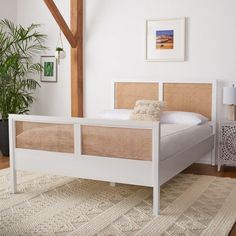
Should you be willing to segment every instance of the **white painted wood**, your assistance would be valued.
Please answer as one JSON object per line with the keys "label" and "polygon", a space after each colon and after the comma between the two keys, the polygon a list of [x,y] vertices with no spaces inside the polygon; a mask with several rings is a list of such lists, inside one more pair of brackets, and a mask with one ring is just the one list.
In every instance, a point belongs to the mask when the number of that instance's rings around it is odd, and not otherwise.
{"label": "white painted wood", "polygon": [[115,127],[113,128],[120,127],[124,128],[145,129],[151,129],[155,126],[156,122],[146,121],[123,120],[111,120],[99,119],[79,118],[75,118],[51,117],[43,116],[23,115],[10,115],[11,118],[15,121],[23,121],[44,123],[61,124],[70,124],[75,125],[73,124],[97,126],[106,127]]}
{"label": "white painted wood", "polygon": [[15,129],[15,122],[11,119],[13,118],[9,118],[8,123],[9,121],[9,144],[10,164],[10,189],[11,193],[16,193],[17,191],[17,183],[16,168],[14,155],[15,149],[15,136],[16,138]]}
{"label": "white painted wood", "polygon": [[211,84],[216,82],[216,80],[212,79],[207,80],[206,78],[205,80],[203,79],[196,78],[190,79],[184,78],[176,80],[176,78],[162,78],[164,77],[160,78],[159,76],[138,77],[137,76],[135,77],[116,77],[111,79],[111,83],[114,88],[114,82],[131,82],[150,83],[189,83],[200,84],[198,83],[205,84]]}
{"label": "white painted wood", "polygon": [[218,159],[217,171],[220,172],[221,168],[221,161]]}
{"label": "white painted wood", "polygon": [[159,83],[159,94],[158,92],[159,96],[159,100],[162,101],[164,100],[164,85],[162,81],[160,82]]}
{"label": "white painted wood", "polygon": [[81,135],[81,125],[77,124],[74,124],[74,152],[76,157],[80,157],[82,153],[81,144],[82,146],[81,140],[82,142]]}
{"label": "white painted wood", "polygon": [[15,149],[15,156],[16,168],[19,170],[23,170],[43,172],[51,174],[55,174],[67,176],[72,177],[77,177],[87,179],[99,180],[104,181],[110,182],[131,184],[145,186],[152,186],[152,161],[144,161],[124,159],[89,156],[83,155],[79,158],[72,154],[60,153],[31,150],[19,149]]}
{"label": "white painted wood", "polygon": [[153,214],[156,216],[160,214],[160,183],[159,176],[160,178],[159,170],[160,172],[159,165],[160,161],[159,157],[160,149],[160,123],[158,123],[154,128],[152,134],[152,166],[153,184]]}
{"label": "white painted wood", "polygon": [[212,120],[213,134],[215,134],[214,147],[211,153],[211,163],[214,167],[216,164],[216,155],[217,139],[217,125],[216,127],[217,119],[217,81],[213,81],[212,84]]}

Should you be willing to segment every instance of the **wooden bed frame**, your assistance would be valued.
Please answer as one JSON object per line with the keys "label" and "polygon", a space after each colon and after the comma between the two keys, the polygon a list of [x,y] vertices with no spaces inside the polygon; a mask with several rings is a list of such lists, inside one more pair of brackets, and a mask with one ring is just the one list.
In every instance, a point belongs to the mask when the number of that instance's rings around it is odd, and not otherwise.
{"label": "wooden bed frame", "polygon": [[[211,152],[212,156],[212,164],[215,164],[215,131],[216,109],[216,83],[211,81],[202,83],[174,83],[152,82],[137,83],[117,82],[114,87],[114,100],[115,108],[130,108],[137,99],[153,98],[166,99],[171,105],[171,109],[177,108],[179,110],[197,111],[211,118],[212,122],[212,134],[200,143],[167,159],[160,161],[160,122],[149,122],[106,120],[96,119],[47,117],[39,116],[17,115],[9,115],[9,122],[10,158],[11,185],[11,192],[16,194],[17,188],[16,170],[36,171],[81,178],[105,181],[116,183],[122,183],[153,187],[153,211],[154,215],[158,215],[160,211],[160,186],[176,175],[206,154]],[[123,128],[142,130],[150,130],[151,134],[151,151],[152,161],[136,160],[89,155],[83,154],[82,147],[82,131],[83,126]],[[17,147],[16,142],[16,126],[17,122],[24,122],[54,124],[69,124],[73,126],[74,134],[74,149],[73,153],[54,152],[50,151],[25,149]],[[202,105],[200,101],[205,96],[210,105],[205,109],[206,103]],[[195,104],[193,108],[189,107],[191,104]],[[140,90],[143,93],[136,93]],[[154,92],[149,92],[151,88]],[[175,98],[173,102],[173,93]],[[149,97],[151,93],[153,97]],[[204,107],[204,111],[200,110]],[[130,99],[133,100],[130,104]]]}

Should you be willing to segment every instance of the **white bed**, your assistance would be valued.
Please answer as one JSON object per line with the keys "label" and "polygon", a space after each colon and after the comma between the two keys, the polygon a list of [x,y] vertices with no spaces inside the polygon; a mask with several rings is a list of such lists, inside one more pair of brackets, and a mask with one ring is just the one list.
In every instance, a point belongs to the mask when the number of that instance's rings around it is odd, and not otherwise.
{"label": "white bed", "polygon": [[[209,82],[206,84],[211,86],[211,122],[207,124],[197,126],[175,125],[161,125],[162,132],[160,132],[160,122],[142,122],[126,120],[106,120],[102,119],[68,118],[16,115],[10,115],[9,119],[10,153],[11,185],[12,192],[16,193],[16,171],[20,170],[37,171],[68,176],[106,181],[118,183],[125,183],[153,187],[153,211],[155,215],[159,214],[160,194],[160,185],[167,181],[209,152],[212,154],[212,164],[215,160],[214,146],[215,140],[215,97],[216,86],[214,82]],[[24,132],[32,131],[35,127],[39,126],[39,130],[52,125],[56,126],[57,137],[60,137],[61,128],[66,125],[72,129],[72,136],[73,148],[67,152],[55,149],[51,150],[46,148],[31,148],[20,145],[17,137]],[[132,150],[145,150],[150,153],[150,159],[141,158],[136,158],[132,151],[127,145],[134,145]],[[33,133],[32,139],[39,140],[39,132]],[[118,137],[121,142],[116,143],[112,142],[114,137]],[[104,151],[100,156],[98,154],[103,147]],[[45,138],[41,135],[41,144]],[[193,88],[198,87],[197,83],[192,86]],[[162,90],[160,94],[165,95]],[[66,141],[63,135],[62,140]],[[91,153],[91,143],[93,148]],[[162,89],[161,85],[158,89]]]}

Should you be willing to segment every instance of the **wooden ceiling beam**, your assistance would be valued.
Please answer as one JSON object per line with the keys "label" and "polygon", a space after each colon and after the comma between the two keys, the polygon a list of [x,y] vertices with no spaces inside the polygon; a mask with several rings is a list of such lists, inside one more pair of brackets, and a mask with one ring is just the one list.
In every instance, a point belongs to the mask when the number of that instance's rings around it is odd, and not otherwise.
{"label": "wooden ceiling beam", "polygon": [[72,48],[76,48],[77,46],[77,40],[76,38],[71,31],[63,17],[57,7],[53,0],[44,0],[45,3],[56,21],[70,44]]}

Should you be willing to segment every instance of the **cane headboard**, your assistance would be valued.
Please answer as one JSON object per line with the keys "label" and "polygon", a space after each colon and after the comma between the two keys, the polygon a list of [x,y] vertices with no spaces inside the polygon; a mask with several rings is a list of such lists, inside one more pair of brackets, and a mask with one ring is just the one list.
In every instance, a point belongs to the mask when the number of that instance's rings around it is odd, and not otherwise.
{"label": "cane headboard", "polygon": [[212,109],[213,103],[213,83],[190,83],[160,82],[162,83],[154,82],[115,82],[114,87],[114,109],[133,109],[136,101],[140,99],[161,100],[166,101],[167,105],[167,110],[177,111],[181,111],[196,112],[208,117],[209,120],[212,120],[212,114],[214,109]]}
{"label": "cane headboard", "polygon": [[115,109],[132,109],[134,106],[136,101],[141,99],[152,100],[158,100],[159,98],[159,92],[158,83],[154,83],[136,82],[116,82],[115,85],[115,101],[114,99],[115,104],[114,105]]}

